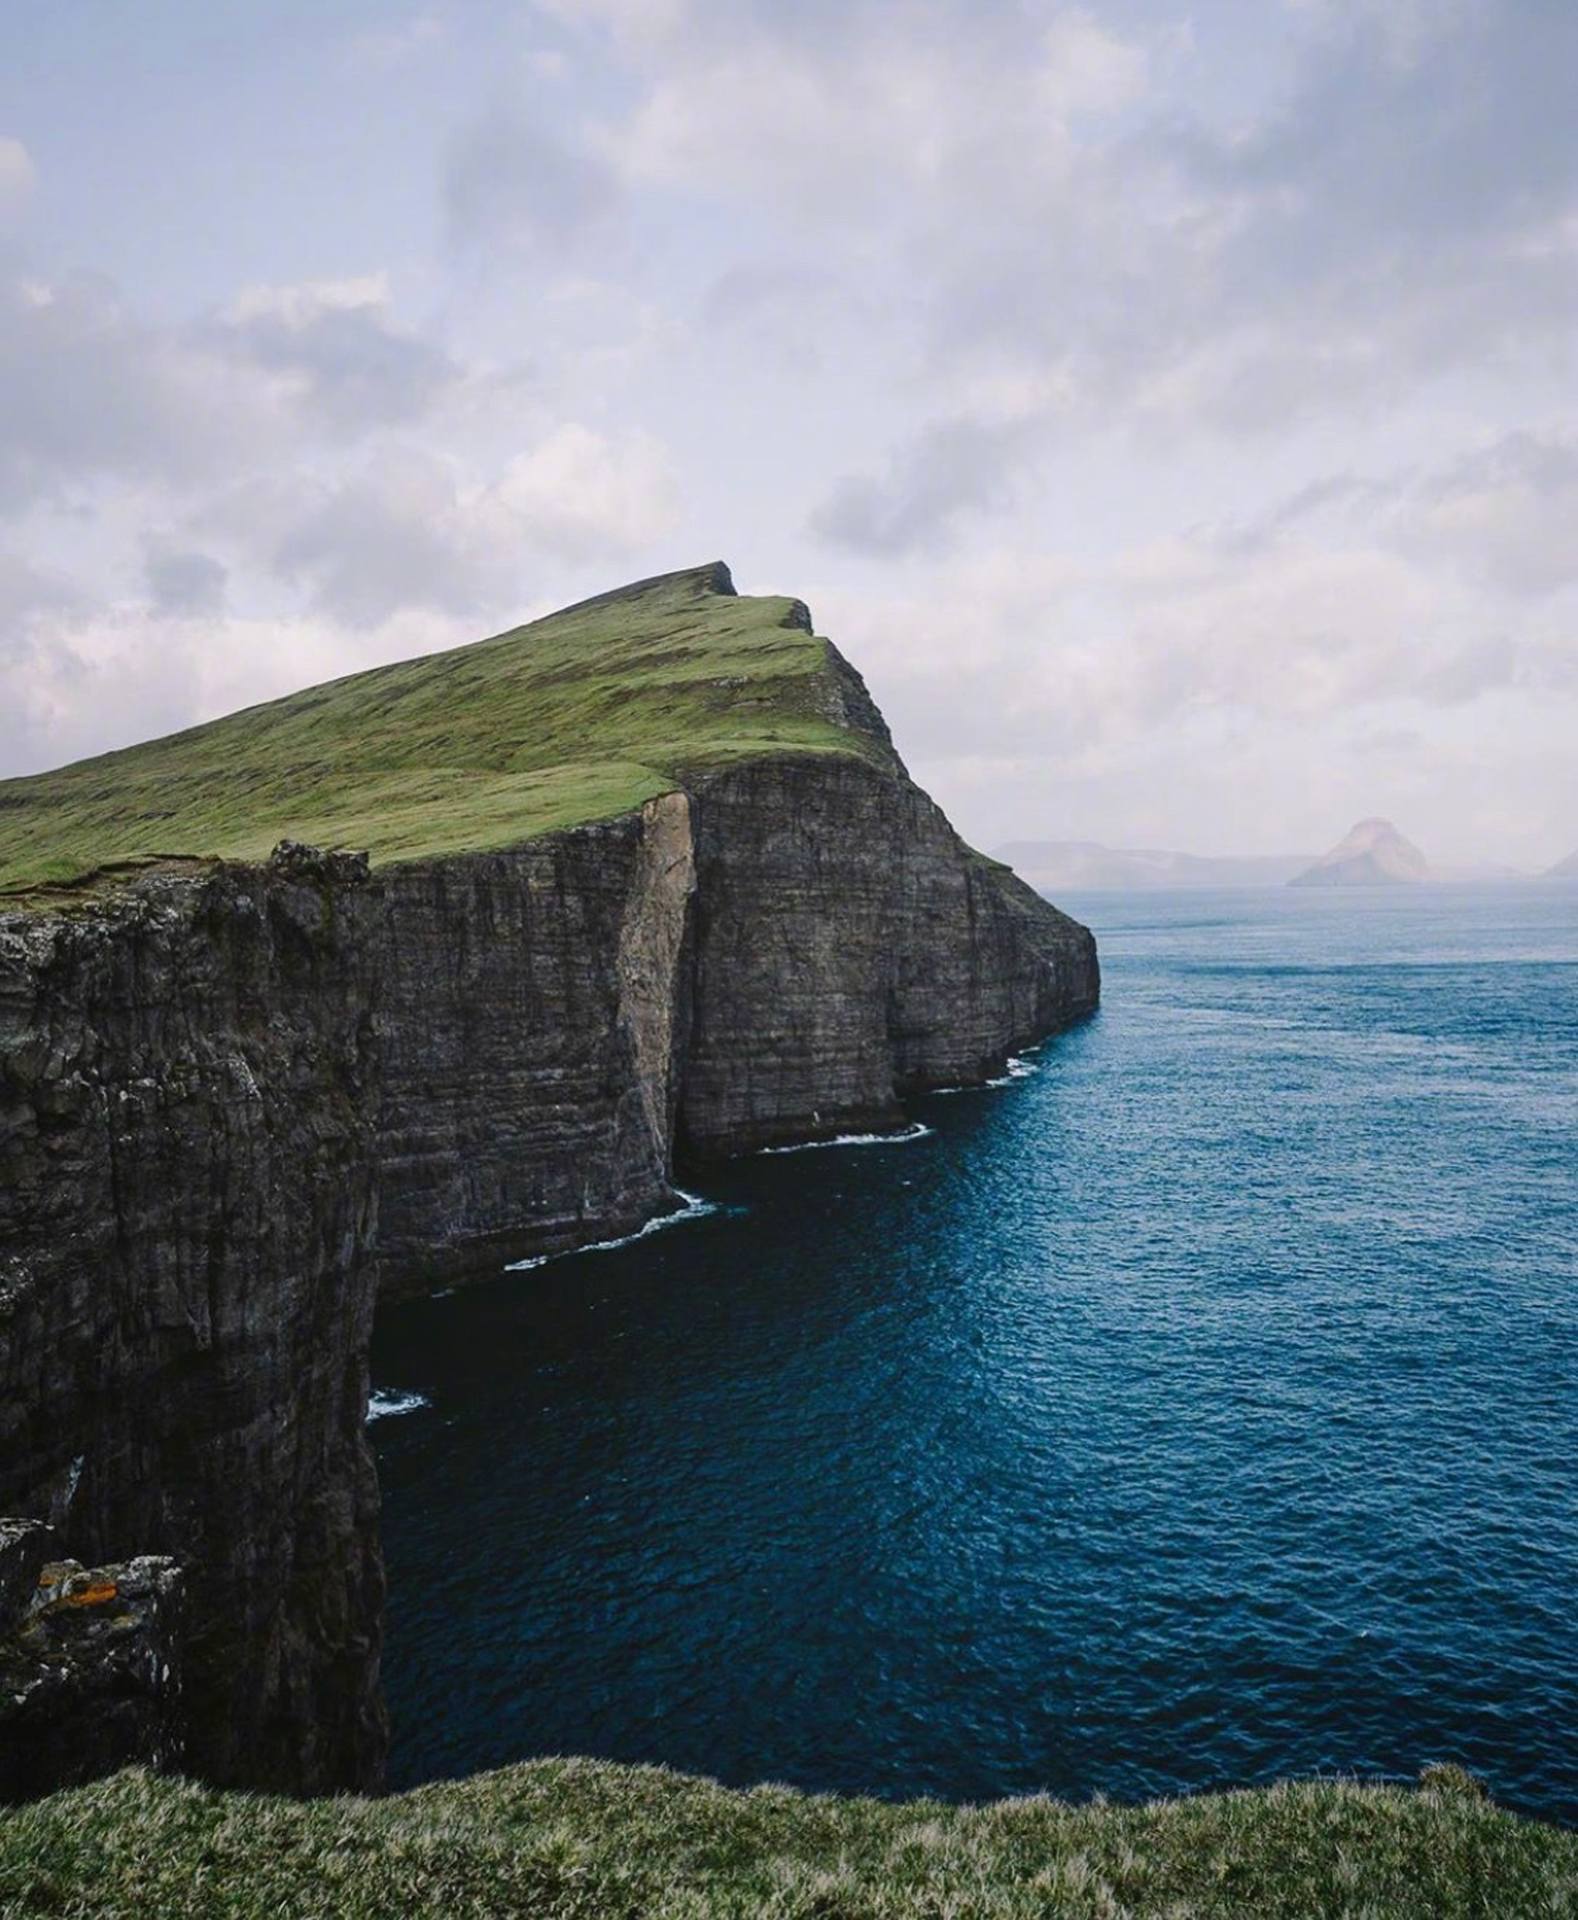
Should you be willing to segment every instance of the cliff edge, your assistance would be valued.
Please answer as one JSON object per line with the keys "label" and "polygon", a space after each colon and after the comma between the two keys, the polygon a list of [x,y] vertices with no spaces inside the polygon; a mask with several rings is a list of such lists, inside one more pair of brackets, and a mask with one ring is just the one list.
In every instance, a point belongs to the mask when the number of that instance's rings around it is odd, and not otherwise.
{"label": "cliff edge", "polygon": [[899,1120],[908,1094],[995,1075],[1006,1055],[1093,1010],[1100,986],[1092,936],[960,839],[906,773],[865,685],[794,599],[742,599],[719,564],[644,581],[468,648],[372,671],[57,773],[0,784],[0,1512],[49,1518],[68,1553],[94,1565],[164,1553],[185,1570],[184,1752],[212,1781],[312,1791],[377,1784],[386,1736],[377,1679],[382,1597],[375,1474],[364,1434],[368,1343],[378,1290],[420,1288],[623,1232],[675,1205],[675,1163]]}

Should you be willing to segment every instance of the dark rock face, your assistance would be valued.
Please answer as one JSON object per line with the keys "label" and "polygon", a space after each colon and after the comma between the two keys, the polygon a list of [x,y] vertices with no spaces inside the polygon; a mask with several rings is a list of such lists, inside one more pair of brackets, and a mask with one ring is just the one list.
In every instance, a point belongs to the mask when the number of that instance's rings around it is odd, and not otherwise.
{"label": "dark rock face", "polygon": [[367,872],[365,861],[286,845],[269,864],[155,877],[72,914],[0,917],[0,1511],[50,1513],[69,1552],[96,1563],[167,1552],[186,1569],[188,1765],[210,1780],[312,1791],[377,1784],[386,1740],[377,1680],[382,1591],[375,1476],[365,1438],[366,1358],[376,1288],[413,1288],[628,1231],[673,1204],[673,1159],[897,1122],[906,1093],[991,1076],[1009,1053],[1093,1009],[1100,991],[1092,936],[963,843],[901,768],[859,677],[835,658],[827,717],[868,737],[870,756],[787,754],[710,774],[624,818],[489,852]]}
{"label": "dark rock face", "polygon": [[692,1023],[684,1068],[679,1138],[691,1152],[729,1154],[778,1141],[897,1124],[903,1095],[990,1077],[1008,1053],[1093,1009],[1100,993],[1094,941],[1082,928],[964,846],[933,802],[909,781],[851,757],[832,764],[808,758],[754,762],[699,784],[695,799],[698,885]]}
{"label": "dark rock face", "polygon": [[469,1271],[495,1271],[507,1258],[573,1246],[596,1234],[631,1230],[669,1202],[672,1027],[690,886],[684,796],[653,800],[637,815],[528,843],[517,849],[392,869],[384,878],[384,960],[377,1018],[385,1080],[379,1146],[379,1269],[387,1287],[406,1291]]}
{"label": "dark rock face", "polygon": [[378,915],[363,863],[295,854],[267,867],[151,881],[77,915],[0,919],[0,1511],[50,1513],[67,1551],[93,1564],[169,1552],[191,1570],[190,1762],[212,1780],[317,1788],[377,1778],[385,1739],[376,1683],[382,1575],[376,1536],[377,1484],[363,1424],[374,1284],[367,1256],[373,1222],[376,1115],[373,1035]]}
{"label": "dark rock face", "polygon": [[39,1521],[7,1519],[0,1521],[0,1639],[8,1636],[31,1608],[43,1566],[53,1556],[57,1543],[53,1529]]}
{"label": "dark rock face", "polygon": [[4,1567],[4,1590],[0,1594],[0,1803],[20,1801],[95,1778],[136,1761],[163,1770],[182,1763],[180,1573],[173,1560],[147,1557],[96,1569],[53,1557],[58,1544],[52,1529],[32,1521],[0,1521],[0,1567]]}

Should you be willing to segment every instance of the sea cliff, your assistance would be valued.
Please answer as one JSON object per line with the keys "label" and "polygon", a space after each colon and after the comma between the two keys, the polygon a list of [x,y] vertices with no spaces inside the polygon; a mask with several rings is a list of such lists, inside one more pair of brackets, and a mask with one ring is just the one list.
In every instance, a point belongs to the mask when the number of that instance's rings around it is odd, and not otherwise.
{"label": "sea cliff", "polygon": [[[310,1791],[378,1785],[386,1737],[377,1677],[382,1599],[375,1474],[365,1435],[368,1343],[378,1291],[427,1288],[626,1231],[676,1204],[675,1166],[795,1138],[898,1123],[907,1094],[994,1075],[1008,1054],[1093,1010],[1100,988],[1092,936],[961,841],[907,774],[857,673],[814,630],[801,602],[738,602],[723,568],[648,581],[491,643],[353,680],[53,776],[1,785],[0,954],[0,1513],[50,1519],[66,1553],[95,1565],[166,1554],[182,1568],[185,1629],[179,1737],[187,1766],[211,1782]],[[340,822],[373,852],[317,851],[300,836]],[[27,1791],[60,1784],[42,1762]]]}

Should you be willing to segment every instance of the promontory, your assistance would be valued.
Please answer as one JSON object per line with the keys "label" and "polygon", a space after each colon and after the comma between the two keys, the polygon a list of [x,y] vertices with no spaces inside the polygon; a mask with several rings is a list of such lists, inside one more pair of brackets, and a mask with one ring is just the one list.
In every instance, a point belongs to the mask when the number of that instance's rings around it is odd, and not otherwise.
{"label": "promontory", "polygon": [[908,1096],[997,1074],[1009,1053],[1090,1012],[1099,997],[1094,940],[1001,866],[971,851],[908,776],[861,678],[792,598],[740,598],[719,563],[641,582],[478,644],[353,676],[144,745],[0,786],[0,1512],[17,1522],[0,1536],[0,1742],[12,1759],[0,1792],[17,1798],[139,1758],[222,1783],[308,1792],[377,1785],[384,1759],[378,1487],[365,1432],[368,1345],[378,1291],[444,1285],[630,1229],[676,1206],[675,1168],[794,1139],[899,1125]]}

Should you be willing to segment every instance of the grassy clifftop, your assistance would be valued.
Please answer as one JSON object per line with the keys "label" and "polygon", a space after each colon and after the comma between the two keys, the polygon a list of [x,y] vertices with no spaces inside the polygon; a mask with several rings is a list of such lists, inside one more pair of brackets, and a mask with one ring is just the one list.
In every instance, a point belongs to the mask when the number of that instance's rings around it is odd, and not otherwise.
{"label": "grassy clifftop", "polygon": [[1417,1789],[1323,1782],[1122,1808],[1014,1800],[972,1809],[814,1797],[775,1787],[736,1792],[655,1769],[543,1760],[378,1801],[343,1799],[303,1803],[222,1793],[132,1772],[0,1816],[0,1911],[13,1916],[341,1916],[355,1920],[402,1916],[584,1916],[586,1920],[691,1920],[727,1915],[756,1920],[891,1920],[926,1915],[961,1920],[1030,1920],[1030,1916],[1219,1916],[1435,1920],[1568,1914],[1578,1902],[1578,1836],[1499,1812],[1446,1769]]}
{"label": "grassy clifftop", "polygon": [[470,646],[354,675],[151,742],[29,778],[0,782],[0,895],[76,880],[109,864],[163,857],[263,858],[281,838],[370,850],[376,862],[505,845],[538,833],[618,814],[673,786],[678,771],[784,749],[878,753],[874,740],[842,724],[837,659],[795,600],[737,597],[722,563],[635,584]]}

